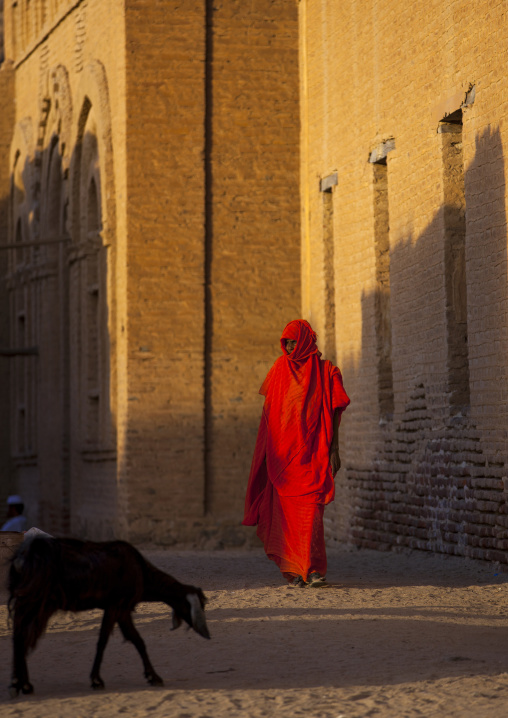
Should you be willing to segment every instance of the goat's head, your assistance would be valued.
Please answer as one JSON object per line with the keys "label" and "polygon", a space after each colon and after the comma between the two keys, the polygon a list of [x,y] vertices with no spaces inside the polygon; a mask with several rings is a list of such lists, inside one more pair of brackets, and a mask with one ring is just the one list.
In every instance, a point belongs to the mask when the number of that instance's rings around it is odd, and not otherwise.
{"label": "goat's head", "polygon": [[177,606],[173,605],[173,612],[172,616],[173,626],[173,630],[179,627],[184,621],[199,634],[205,638],[209,639],[210,635],[207,627],[204,609],[207,600],[201,589],[190,586],[187,586],[181,600]]}

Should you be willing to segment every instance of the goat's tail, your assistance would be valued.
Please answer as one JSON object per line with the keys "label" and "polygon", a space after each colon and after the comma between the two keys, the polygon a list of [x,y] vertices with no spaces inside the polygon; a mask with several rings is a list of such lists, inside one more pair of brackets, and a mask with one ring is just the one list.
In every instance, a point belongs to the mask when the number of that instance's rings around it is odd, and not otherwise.
{"label": "goat's tail", "polygon": [[14,620],[14,624],[22,625],[27,629],[26,642],[27,649],[34,648],[39,636],[45,628],[49,618],[55,609],[55,591],[59,585],[57,570],[60,564],[59,560],[60,548],[57,541],[51,538],[37,537],[20,545],[11,559],[8,580],[9,599],[8,603],[9,617]]}

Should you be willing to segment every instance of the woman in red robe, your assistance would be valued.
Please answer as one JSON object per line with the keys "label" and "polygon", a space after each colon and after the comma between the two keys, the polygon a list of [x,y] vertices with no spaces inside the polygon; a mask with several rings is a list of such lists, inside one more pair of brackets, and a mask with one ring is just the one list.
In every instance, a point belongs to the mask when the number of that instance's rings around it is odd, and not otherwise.
{"label": "woman in red robe", "polygon": [[263,542],[267,556],[275,562],[291,586],[324,586],[327,566],[323,524],[324,506],[333,500],[335,491],[334,476],[340,467],[338,432],[341,415],[350,402],[343,386],[340,370],[327,360],[322,360],[316,345],[316,336],[309,323],[303,320],[294,320],[287,325],[281,337],[282,355],[274,363],[260,389],[265,401],[249,478],[245,506],[244,525],[257,525],[257,534]]}

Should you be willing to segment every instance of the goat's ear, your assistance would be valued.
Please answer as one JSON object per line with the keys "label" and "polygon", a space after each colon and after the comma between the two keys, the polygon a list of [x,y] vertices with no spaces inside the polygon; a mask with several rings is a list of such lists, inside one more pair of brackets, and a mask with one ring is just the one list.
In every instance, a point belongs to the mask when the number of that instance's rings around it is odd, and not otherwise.
{"label": "goat's ear", "polygon": [[181,623],[182,625],[182,620],[175,610],[173,610],[172,613],[172,626],[171,630],[175,630],[180,627]]}
{"label": "goat's ear", "polygon": [[198,593],[188,593],[186,597],[190,605],[192,624],[192,628],[202,636],[209,639],[210,635],[207,627],[205,615]]}

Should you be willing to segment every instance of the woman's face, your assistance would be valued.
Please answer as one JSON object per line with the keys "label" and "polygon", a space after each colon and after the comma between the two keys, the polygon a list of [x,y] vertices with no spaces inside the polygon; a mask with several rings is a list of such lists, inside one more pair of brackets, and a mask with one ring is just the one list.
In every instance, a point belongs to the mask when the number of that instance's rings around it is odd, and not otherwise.
{"label": "woman's face", "polygon": [[286,350],[288,354],[291,354],[294,349],[296,345],[297,341],[295,340],[285,339],[285,344]]}

